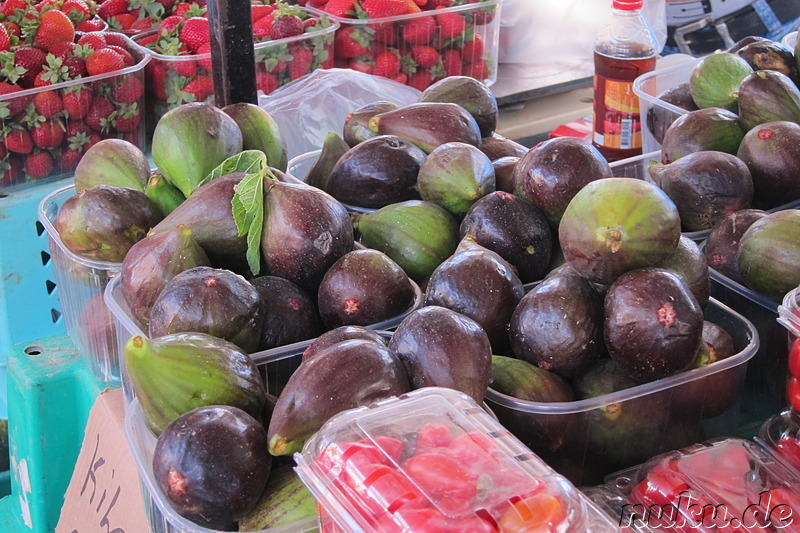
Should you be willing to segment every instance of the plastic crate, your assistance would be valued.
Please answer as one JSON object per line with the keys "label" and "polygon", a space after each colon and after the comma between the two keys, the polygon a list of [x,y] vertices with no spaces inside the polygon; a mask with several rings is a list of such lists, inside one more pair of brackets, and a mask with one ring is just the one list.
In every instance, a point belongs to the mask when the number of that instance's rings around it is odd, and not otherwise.
{"label": "plastic crate", "polygon": [[[138,99],[128,94],[121,100],[116,100],[114,88],[123,86],[132,87],[138,85],[144,89],[145,67],[151,59],[149,55],[144,53],[128,37],[120,36],[124,40],[136,63],[121,70],[105,74],[90,76],[46,86],[0,95],[0,109],[10,113],[10,118],[0,118],[0,130],[7,128],[30,132],[31,128],[25,118],[28,111],[34,112],[33,98],[42,93],[53,92],[60,98],[69,93],[86,89],[91,95],[92,106],[96,108],[101,98],[106,101],[110,110],[106,122],[96,128],[91,127],[78,118],[71,117],[65,110],[51,118],[62,131],[66,131],[60,144],[55,147],[42,149],[42,152],[50,154],[54,169],[44,178],[29,178],[24,171],[25,161],[34,154],[19,154],[9,153],[0,160],[0,172],[8,165],[11,169],[5,177],[0,176],[0,188],[10,189],[47,180],[55,180],[73,173],[74,166],[65,168],[61,163],[62,150],[69,148],[69,126],[72,118],[93,135],[99,136],[97,140],[109,138],[124,138],[144,150],[145,144],[145,130],[143,110],[145,105],[145,95],[143,89]],[[117,118],[124,115],[125,120],[118,123]]]}
{"label": "plastic crate", "polygon": [[[331,65],[334,51],[334,35],[340,24],[327,17],[329,26],[297,36],[255,43],[254,48],[256,67],[256,88],[266,94],[317,68],[324,68]],[[169,110],[183,103],[194,101],[194,97],[183,90],[190,81],[205,78],[207,83],[212,84],[211,53],[181,56],[164,55],[139,44],[143,40],[155,34],[155,30],[134,35],[133,41],[140,53],[148,55],[152,60],[146,69],[147,101],[147,113],[148,129],[152,130],[160,118]],[[313,56],[307,70],[301,73],[292,73],[289,67],[298,49],[310,50]],[[320,18],[319,13],[301,8],[313,18]],[[214,104],[214,95],[212,90],[205,101]]]}
{"label": "plastic crate", "polygon": [[[122,355],[126,343],[133,336],[137,335],[148,336],[145,332],[147,328],[142,326],[135,318],[131,312],[122,293],[119,276],[110,281],[105,289],[105,301],[114,319],[116,335],[114,352]],[[281,360],[286,359],[288,353],[300,352],[312,343],[314,339],[304,341],[251,354],[252,358],[257,362],[267,360]],[[412,281],[415,291],[415,300],[411,307],[396,317],[373,324],[367,327],[374,330],[390,330],[396,328],[405,317],[423,304],[423,295],[418,285]],[[287,369],[282,367],[268,368],[267,379],[272,380],[268,384],[270,391],[280,391],[283,382],[275,381],[275,376],[286,375]],[[132,399],[134,395],[123,366],[122,371],[123,386],[128,400]],[[299,364],[299,360],[293,362],[288,376]]]}
{"label": "plastic crate", "polygon": [[[534,516],[529,517],[526,531],[616,531],[614,525],[567,481],[504,429],[467,395],[450,389],[427,387],[338,414],[327,422],[305,445],[301,453],[295,454],[296,470],[318,501],[322,532],[370,533],[381,531],[414,532],[408,522],[421,511],[431,511],[418,520],[446,523],[445,531],[489,531],[483,521],[504,524],[507,512],[525,514],[525,503],[532,493],[535,500],[549,510],[555,505],[558,511],[546,516],[549,521],[533,524]],[[450,494],[421,473],[430,468],[431,462],[447,461],[447,468],[463,472],[459,487],[468,489],[471,479],[479,487],[474,494],[456,489]],[[435,431],[437,441],[420,450],[426,444],[421,435],[427,431]],[[522,504],[517,512],[511,505]]]}
{"label": "plastic crate", "polygon": [[[611,472],[638,463],[655,454],[713,436],[733,434],[738,426],[742,393],[749,362],[759,348],[759,336],[752,323],[742,315],[712,298],[705,310],[705,319],[723,327],[734,339],[735,355],[703,368],[686,371],[661,379],[612,393],[577,401],[548,403],[525,401],[500,393],[489,387],[485,401],[499,418],[500,422],[558,471],[577,484],[594,484]],[[613,421],[627,413],[632,413],[624,427],[636,433],[615,434]],[[716,387],[725,386],[727,401],[717,405]],[[685,400],[691,394],[700,403],[689,406]],[[641,421],[642,426],[632,423],[633,419]],[[604,419],[607,415],[613,423]]]}
{"label": "plastic crate", "polygon": [[103,291],[110,280],[120,272],[121,263],[117,263],[87,259],[72,252],[63,244],[53,224],[60,208],[66,200],[75,195],[75,185],[69,185],[52,192],[41,201],[38,213],[39,220],[47,232],[49,245],[62,313],[67,332],[100,381],[119,383],[119,374],[116,336],[112,317],[103,300]]}
{"label": "plastic crate", "polygon": [[[354,68],[363,72],[372,73],[376,57],[384,51],[397,53],[403,66],[401,73],[406,75],[405,83],[421,90],[445,75],[443,59],[446,54],[461,59],[460,73],[457,68],[450,73],[471,76],[490,86],[497,80],[501,7],[502,0],[480,0],[474,3],[468,3],[439,10],[427,10],[407,15],[369,19],[355,19],[331,16],[342,25],[337,31],[337,45],[335,49],[335,67]],[[435,30],[427,43],[408,43],[403,34],[405,25],[422,18],[428,18],[436,23],[436,15],[452,14],[465,18],[465,28],[457,37],[442,36],[440,26],[435,23]],[[431,45],[440,54],[433,66],[426,68],[420,67],[414,58],[413,47],[419,44]],[[353,41],[361,45],[361,49],[352,51],[350,47],[342,46],[340,41]],[[478,57],[463,57],[465,46],[468,53]],[[483,44],[474,45],[478,40]]]}

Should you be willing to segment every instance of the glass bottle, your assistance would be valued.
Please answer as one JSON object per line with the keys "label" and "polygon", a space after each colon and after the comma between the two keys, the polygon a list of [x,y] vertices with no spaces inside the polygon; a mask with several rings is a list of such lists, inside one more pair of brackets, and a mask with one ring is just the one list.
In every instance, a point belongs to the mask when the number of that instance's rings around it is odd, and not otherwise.
{"label": "glass bottle", "polygon": [[613,0],[611,18],[600,30],[594,45],[594,67],[593,144],[610,162],[642,154],[642,123],[639,113],[639,100],[633,91],[633,81],[642,74],[654,70],[658,47],[654,33],[642,13],[643,0]]}

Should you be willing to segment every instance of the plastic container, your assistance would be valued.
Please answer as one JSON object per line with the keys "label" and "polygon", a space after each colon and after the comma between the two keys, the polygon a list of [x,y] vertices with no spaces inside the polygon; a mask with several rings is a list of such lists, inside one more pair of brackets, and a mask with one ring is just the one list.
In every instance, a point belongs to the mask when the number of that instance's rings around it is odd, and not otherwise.
{"label": "plastic container", "polygon": [[[143,85],[145,80],[145,67],[151,58],[129,39],[123,36],[136,63],[121,70],[105,74],[90,76],[46,86],[0,95],[0,110],[21,109],[5,119],[0,112],[0,130],[11,128],[32,131],[28,120],[24,120],[29,111],[35,114],[33,98],[42,93],[54,92],[59,98],[82,89],[91,93],[93,102],[102,97],[111,103],[111,111],[100,129],[90,127],[83,118],[74,119],[76,123],[75,131],[87,130],[100,139],[113,138],[124,138],[144,150],[145,144],[145,130],[142,111],[145,106],[144,90],[136,100],[130,95],[125,96],[126,104],[116,100],[113,88],[121,86]],[[28,184],[39,183],[45,180],[56,180],[72,173],[79,159],[69,159],[62,157],[62,152],[71,146],[70,136],[78,136],[69,130],[70,114],[65,110],[49,120],[57,121],[62,131],[66,131],[60,144],[51,148],[44,148],[38,151],[49,154],[54,169],[45,176],[33,178],[25,172],[25,163],[38,152],[21,155],[10,153],[0,159],[0,188],[11,189]],[[10,165],[11,170],[3,177],[6,165]]]}
{"label": "plastic container", "polygon": [[[322,29],[283,39],[262,42],[254,44],[256,67],[256,88],[266,94],[315,69],[330,66],[334,51],[334,33],[340,27],[338,22],[329,20],[330,25]],[[139,44],[142,39],[155,34],[155,30],[135,35],[133,40],[140,53],[148,55],[152,60],[146,71],[148,128],[152,129],[165,112],[184,103],[194,101],[195,97],[183,90],[191,81],[204,78],[210,87],[212,83],[211,53],[175,56],[161,54]],[[290,73],[289,66],[298,49],[309,50],[313,56],[307,69],[300,73]],[[214,102],[213,88],[205,100],[210,103]],[[319,17],[316,13],[303,9],[313,17]]]}
{"label": "plastic container", "polygon": [[662,120],[670,123],[688,111],[659,99],[659,95],[668,89],[689,81],[690,75],[692,70],[699,59],[692,59],[666,68],[658,69],[640,76],[634,81],[633,90],[640,100],[640,114],[643,118],[642,137],[643,154],[659,150],[661,145],[654,137],[647,123],[647,119],[653,112],[658,112]]}
{"label": "plastic container", "polygon": [[781,43],[789,48],[794,51],[797,42],[798,32],[794,31],[789,33],[782,38]]}
{"label": "plastic container", "polygon": [[[445,77],[444,57],[454,64],[461,63],[461,68],[451,67],[447,75],[467,75],[491,86],[497,79],[501,0],[480,0],[474,3],[468,3],[439,10],[426,10],[412,14],[371,19],[356,19],[330,16],[342,26],[337,31],[337,43],[335,49],[335,67],[350,68],[373,74],[376,60],[383,51],[399,54],[401,69],[393,79],[422,90],[438,79]],[[428,44],[418,40],[416,45],[408,42],[404,36],[404,29],[408,24],[421,25],[417,20],[427,18],[436,23],[436,16],[457,15],[465,18],[465,28],[458,36],[444,37],[438,22]],[[433,47],[436,53],[433,58],[427,57],[424,64],[433,63],[431,67],[420,67],[412,49],[421,44]]]}
{"label": "plastic container", "polygon": [[782,302],[778,307],[778,311],[779,315],[778,322],[786,328],[789,334],[788,341],[789,349],[800,336],[800,286],[786,293]]}
{"label": "plastic container", "polygon": [[[122,354],[126,343],[132,336],[139,335],[146,336],[147,328],[142,326],[131,312],[122,293],[120,279],[116,277],[110,281],[105,289],[105,301],[113,319],[116,335],[113,342],[115,354]],[[423,304],[423,294],[418,285],[414,282],[415,294],[415,300],[411,307],[396,317],[373,324],[367,327],[374,330],[390,330],[396,328],[406,316]],[[299,350],[298,354],[314,340],[311,339],[288,345],[258,352],[250,355],[257,362],[264,360],[282,360],[286,357],[277,357],[289,351]],[[275,368],[267,374],[269,379],[273,379],[275,375],[279,375],[293,372],[299,364],[299,358],[295,361],[291,360],[283,361],[280,368]],[[126,396],[129,400],[133,397],[132,387],[127,381],[123,365],[122,375]],[[272,390],[280,391],[284,382],[273,381],[269,384]],[[285,364],[290,364],[292,368],[284,368]]]}
{"label": "plastic container", "polygon": [[[305,182],[307,176],[313,165],[319,157],[321,150],[315,150],[295,157],[290,160],[287,165],[287,173],[291,176],[301,181]],[[354,213],[367,213],[375,211],[377,209],[356,206],[348,204],[342,203],[349,212]]]}
{"label": "plastic container", "polygon": [[39,205],[38,216],[48,235],[50,252],[61,309],[66,331],[98,379],[105,382],[117,383],[120,378],[116,336],[113,318],[103,299],[103,291],[110,280],[119,274],[122,263],[117,263],[87,259],[72,252],[63,244],[53,223],[62,204],[76,193],[74,184],[56,190],[44,198]]}
{"label": "plastic container", "polygon": [[733,434],[738,425],[744,384],[749,362],[759,348],[759,338],[753,324],[742,315],[712,298],[705,309],[705,319],[723,327],[733,337],[736,354],[704,368],[686,371],[665,378],[612,393],[577,401],[548,403],[525,401],[498,392],[490,387],[485,400],[503,425],[558,471],[578,485],[596,484],[611,472],[637,464],[658,453],[701,440],[705,437]]}
{"label": "plastic container", "polygon": [[751,441],[732,438],[704,442],[655,457],[641,465],[613,475],[607,480],[608,494],[622,496],[626,502],[615,517],[623,523],[653,531],[681,532],[696,531],[800,531],[796,518],[800,510],[800,477],[761,446]]}
{"label": "plastic container", "polygon": [[[564,478],[555,472],[494,420],[468,396],[450,389],[430,387],[341,413],[328,421],[306,444],[301,453],[295,454],[296,470],[317,500],[320,511],[322,533],[333,531],[368,533],[380,531],[415,532],[423,524],[438,531],[495,531],[498,523],[506,527],[518,512],[510,505],[539,504],[519,526],[545,531],[614,531],[614,525]],[[451,484],[446,487],[440,483],[445,474]]]}

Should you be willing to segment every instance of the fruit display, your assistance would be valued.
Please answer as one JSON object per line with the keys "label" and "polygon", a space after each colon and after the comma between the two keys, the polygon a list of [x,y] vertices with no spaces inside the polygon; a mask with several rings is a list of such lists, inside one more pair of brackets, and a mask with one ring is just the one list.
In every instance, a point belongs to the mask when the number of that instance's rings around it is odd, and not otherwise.
{"label": "fruit display", "polygon": [[[206,9],[198,4],[175,4],[172,10],[177,10],[183,5],[193,7],[178,14],[173,14],[160,21],[154,30],[138,34],[133,38],[141,51],[153,58],[147,68],[148,124],[154,124],[169,110],[188,102],[214,102],[213,70],[209,29]],[[266,94],[318,68],[329,68],[333,66],[334,31],[339,26],[328,17],[312,13],[302,8],[279,0],[274,2],[252,3],[252,18],[254,35],[257,89]]]}
{"label": "fruit display", "polygon": [[0,185],[9,187],[46,179],[54,179],[72,173],[87,149],[104,139],[119,138],[144,147],[144,69],[149,59],[126,36],[103,32],[104,22],[97,28],[88,4],[80,0],[34,3],[18,0],[7,0],[0,4],[0,142]]}
{"label": "fruit display", "polygon": [[188,1],[178,0],[147,0],[143,2],[128,0],[105,0],[98,2],[97,15],[108,24],[108,28],[112,31],[122,33],[130,36],[156,29],[163,20],[172,16],[188,17],[201,15],[205,13],[205,0],[192,0]]}
{"label": "fruit display", "polygon": [[342,25],[336,32],[334,65],[384,77],[423,90],[436,81],[448,76],[469,76],[490,85],[497,77],[500,12],[500,0],[308,0],[305,5],[325,12]]}
{"label": "fruit display", "polygon": [[389,531],[410,532],[433,530],[458,532],[567,531],[613,531],[616,527],[570,484],[522,446],[470,398],[448,389],[428,388],[342,414],[330,420],[305,446],[302,453],[296,456],[300,476],[320,503],[321,532]]}

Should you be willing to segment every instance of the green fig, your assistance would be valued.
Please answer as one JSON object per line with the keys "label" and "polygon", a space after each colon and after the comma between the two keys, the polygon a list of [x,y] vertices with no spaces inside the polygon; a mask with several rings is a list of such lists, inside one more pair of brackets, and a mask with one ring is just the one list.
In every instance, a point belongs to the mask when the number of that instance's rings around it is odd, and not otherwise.
{"label": "green fig", "polygon": [[134,189],[140,191],[144,191],[150,172],[150,165],[144,153],[135,145],[122,139],[103,139],[90,147],[84,154],[74,171],[75,189],[79,192],[100,184]]}
{"label": "green fig", "polygon": [[495,96],[487,86],[474,78],[467,76],[449,76],[437,81],[425,89],[419,97],[418,102],[448,102],[457,104],[464,108],[475,118],[483,137],[489,137],[496,129],[498,114],[498,106]]}
{"label": "green fig", "polygon": [[243,140],[243,150],[261,150],[267,157],[268,165],[285,172],[287,168],[287,150],[286,143],[274,118],[264,109],[257,105],[246,102],[240,102],[223,107],[222,111],[233,118],[241,131]]}
{"label": "green fig", "polygon": [[478,124],[469,112],[459,105],[451,103],[429,102],[424,102],[401,107],[395,110],[379,114],[370,119],[369,126],[372,131],[380,135],[395,135],[417,146],[427,153],[432,152],[436,147],[449,142],[463,142],[477,147],[481,147],[481,134]]}
{"label": "green fig", "polygon": [[477,148],[465,143],[454,142],[441,145],[430,153],[420,167],[417,179],[417,185],[421,199],[433,202],[443,207],[459,218],[463,217],[474,203],[484,196],[495,191],[495,173],[491,160]]}
{"label": "green fig", "polygon": [[185,199],[183,193],[164,179],[162,175],[156,172],[148,181],[144,193],[153,203],[164,218],[182,204]]}
{"label": "green fig", "polygon": [[319,188],[323,190],[327,190],[328,183],[330,174],[336,164],[349,149],[347,144],[336,132],[331,132],[325,138],[319,155],[310,168],[304,180],[308,184]]}

